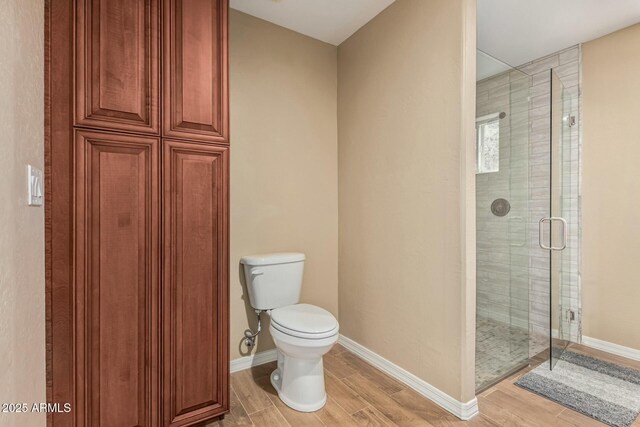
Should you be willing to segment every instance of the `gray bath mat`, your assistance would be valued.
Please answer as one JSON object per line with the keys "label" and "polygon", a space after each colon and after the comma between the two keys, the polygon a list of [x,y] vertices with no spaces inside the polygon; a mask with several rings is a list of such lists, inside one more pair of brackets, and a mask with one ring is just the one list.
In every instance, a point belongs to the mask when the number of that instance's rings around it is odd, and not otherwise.
{"label": "gray bath mat", "polygon": [[549,363],[544,363],[525,375],[514,383],[519,386],[611,426],[620,427],[629,427],[640,413],[640,371],[624,367],[570,351],[565,351],[553,370],[549,371]]}

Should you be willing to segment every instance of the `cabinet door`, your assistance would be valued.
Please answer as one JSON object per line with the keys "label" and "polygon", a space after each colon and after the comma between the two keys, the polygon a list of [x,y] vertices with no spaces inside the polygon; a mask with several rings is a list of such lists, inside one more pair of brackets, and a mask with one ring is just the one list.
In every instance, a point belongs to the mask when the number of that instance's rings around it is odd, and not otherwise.
{"label": "cabinet door", "polygon": [[223,143],[228,142],[227,25],[227,0],[164,0],[164,67],[163,72],[164,90],[163,131],[165,136],[184,139]]}
{"label": "cabinet door", "polygon": [[228,148],[163,140],[163,246],[164,250],[163,301],[164,426],[175,426],[189,424],[219,415],[228,409],[228,234]]}
{"label": "cabinet door", "polygon": [[159,130],[159,39],[159,0],[77,0],[76,55],[76,125],[89,127],[158,134]]}
{"label": "cabinet door", "polygon": [[75,131],[75,138],[75,254],[74,314],[75,324],[76,401],[73,406],[79,426],[154,426],[158,425],[159,379],[158,371],[159,341],[158,315],[159,301],[159,189],[158,156],[159,142],[157,138],[128,136],[88,131]]}

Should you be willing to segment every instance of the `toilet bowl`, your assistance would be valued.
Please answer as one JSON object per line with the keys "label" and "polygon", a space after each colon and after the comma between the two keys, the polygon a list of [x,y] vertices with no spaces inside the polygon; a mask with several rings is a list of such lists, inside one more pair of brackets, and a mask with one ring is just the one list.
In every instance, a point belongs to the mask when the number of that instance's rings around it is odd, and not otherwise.
{"label": "toilet bowl", "polygon": [[333,346],[337,342],[339,334],[339,324],[331,313],[317,306],[299,303],[305,255],[300,253],[279,253],[273,254],[246,256],[241,259],[243,266],[251,306],[258,311],[266,311],[271,319],[269,330],[276,346],[278,358],[276,370],[271,374],[271,382],[283,402],[290,407],[301,412],[313,412],[323,407],[327,399],[325,389],[323,363],[322,358]]}
{"label": "toilet bowl", "polygon": [[271,383],[276,390],[281,400],[290,407],[301,412],[312,412],[320,409],[326,404],[326,397],[322,356],[328,352],[338,340],[339,325],[335,318],[328,311],[312,305],[304,304],[297,304],[280,308],[270,311],[271,324],[269,329],[277,349],[278,357],[277,368],[271,375]]}

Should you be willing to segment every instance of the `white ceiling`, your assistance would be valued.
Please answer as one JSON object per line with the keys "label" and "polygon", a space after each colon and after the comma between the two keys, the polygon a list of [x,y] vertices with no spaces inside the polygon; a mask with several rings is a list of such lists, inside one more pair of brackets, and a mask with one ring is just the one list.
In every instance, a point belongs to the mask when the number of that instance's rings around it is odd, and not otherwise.
{"label": "white ceiling", "polygon": [[477,64],[476,80],[479,81],[492,76],[497,75],[508,70],[512,68],[512,67],[494,58],[479,50],[476,50],[476,66]]}
{"label": "white ceiling", "polygon": [[[488,55],[479,52],[477,56],[478,80],[497,74],[508,69],[507,65],[518,66],[565,48],[588,41],[640,22],[640,0],[477,0],[477,47]],[[396,0],[230,0],[231,7],[235,9],[334,45],[340,44]]]}
{"label": "white ceiling", "polygon": [[396,0],[231,0],[230,4],[232,8],[268,21],[289,29],[334,45],[340,44],[388,6]]}
{"label": "white ceiling", "polygon": [[518,66],[568,47],[594,39],[634,24],[640,22],[640,0],[477,0],[478,48],[504,62],[513,66]]}

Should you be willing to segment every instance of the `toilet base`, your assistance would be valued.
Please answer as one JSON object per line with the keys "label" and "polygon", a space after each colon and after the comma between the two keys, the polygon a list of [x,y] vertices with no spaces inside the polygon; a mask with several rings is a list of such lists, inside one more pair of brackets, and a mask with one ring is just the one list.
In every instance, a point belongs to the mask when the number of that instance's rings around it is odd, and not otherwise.
{"label": "toilet base", "polygon": [[277,369],[272,372],[270,379],[272,385],[277,392],[280,400],[288,406],[293,409],[300,412],[315,412],[325,406],[327,399],[326,392],[319,401],[316,402],[304,403],[294,400],[281,391],[282,379],[279,370]]}
{"label": "toilet base", "polygon": [[293,336],[276,329],[272,321],[270,331],[277,350],[277,368],[271,375],[270,379],[281,401],[291,408],[301,412],[313,412],[322,408],[328,399],[325,390],[323,362],[322,357],[331,349],[338,339],[338,330],[337,326],[333,335],[312,339]]}

